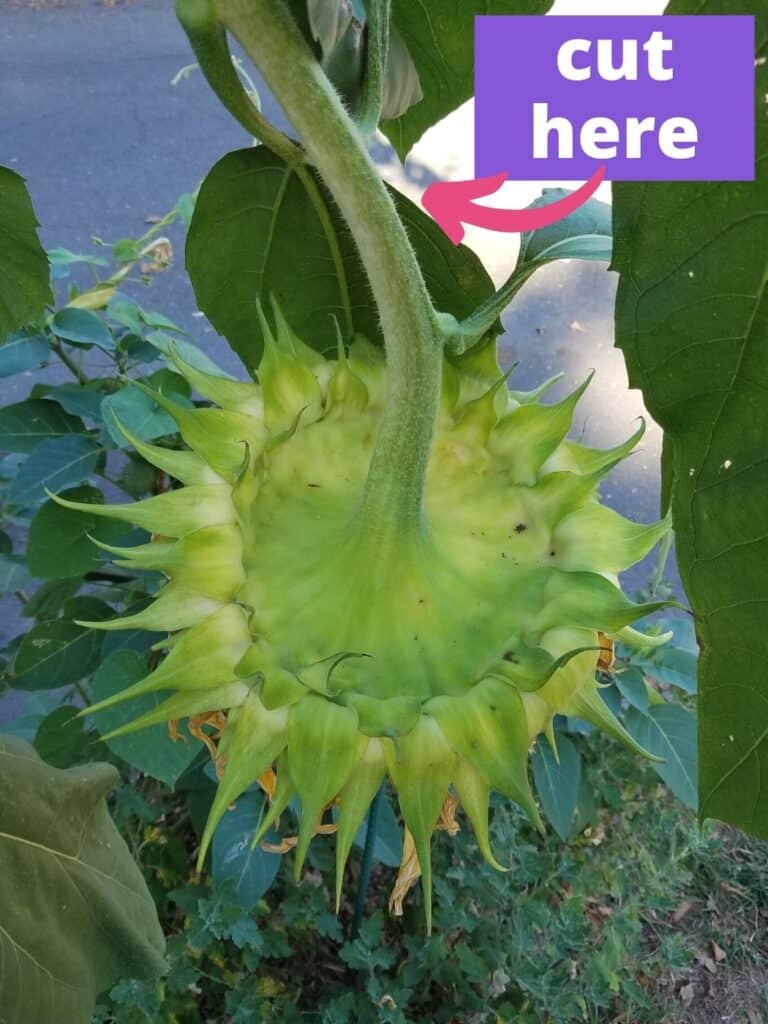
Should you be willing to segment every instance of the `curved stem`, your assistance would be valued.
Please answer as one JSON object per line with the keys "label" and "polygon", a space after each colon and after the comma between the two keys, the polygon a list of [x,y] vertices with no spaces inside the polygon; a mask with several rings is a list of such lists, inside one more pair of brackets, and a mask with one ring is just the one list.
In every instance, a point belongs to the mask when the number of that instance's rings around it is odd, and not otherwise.
{"label": "curved stem", "polygon": [[413,250],[391,199],[348,114],[281,0],[217,0],[217,13],[256,64],[303,141],[309,160],[317,169],[350,228],[369,279],[381,319],[387,354],[387,394],[360,509],[360,524],[380,543],[421,525],[421,505],[439,400],[443,337]]}
{"label": "curved stem", "polygon": [[389,46],[391,11],[391,0],[371,0],[367,28],[366,67],[360,106],[356,119],[360,133],[366,139],[373,135],[378,127],[383,107]]}
{"label": "curved stem", "polygon": [[222,104],[249,133],[290,164],[298,164],[304,161],[304,154],[298,145],[271,124],[254,103],[244,87],[232,60],[224,29],[217,16],[214,0],[176,0],[176,14],[189,39],[201,70]]}

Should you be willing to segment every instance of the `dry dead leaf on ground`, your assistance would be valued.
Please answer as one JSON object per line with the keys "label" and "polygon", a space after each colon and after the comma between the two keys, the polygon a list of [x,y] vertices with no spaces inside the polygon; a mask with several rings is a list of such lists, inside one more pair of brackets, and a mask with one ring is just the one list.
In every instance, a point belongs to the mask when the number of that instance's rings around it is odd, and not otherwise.
{"label": "dry dead leaf on ground", "polygon": [[688,983],[681,988],[679,992],[680,1000],[684,1008],[688,1008],[692,1004],[695,994],[695,988],[693,983]]}
{"label": "dry dead leaf on ground", "polygon": [[671,916],[671,921],[674,925],[678,925],[690,912],[701,909],[702,905],[699,901],[683,901],[677,908]]}

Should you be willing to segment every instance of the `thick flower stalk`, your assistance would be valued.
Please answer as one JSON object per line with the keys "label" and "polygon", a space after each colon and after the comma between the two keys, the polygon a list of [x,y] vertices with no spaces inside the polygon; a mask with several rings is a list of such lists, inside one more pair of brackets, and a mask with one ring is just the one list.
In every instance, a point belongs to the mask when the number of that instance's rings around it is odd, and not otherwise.
{"label": "thick flower stalk", "polygon": [[556,404],[540,404],[540,393],[509,392],[495,361],[495,345],[443,365],[443,381],[420,518],[383,540],[364,515],[366,481],[386,395],[387,369],[382,352],[360,337],[327,360],[296,337],[275,306],[272,326],[262,317],[267,343],[255,384],[204,373],[174,357],[178,369],[210,406],[191,409],[153,392],[153,398],[173,416],[187,450],[148,444],[125,432],[140,454],[181,486],[140,502],[122,505],[60,504],[135,524],[151,532],[151,542],[127,549],[107,548],[122,566],[163,572],[168,579],[149,608],[127,618],[87,624],[101,630],[145,629],[169,634],[158,646],[168,654],[145,679],[88,709],[88,714],[150,692],[168,695],[158,706],[112,734],[213,714],[220,729],[216,752],[221,779],[199,852],[201,865],[218,822],[241,793],[276,766],[277,787],[256,842],[297,794],[302,813],[294,866],[299,876],[311,840],[336,804],[337,894],[354,837],[385,775],[391,780],[416,848],[429,908],[430,840],[448,793],[457,795],[487,861],[499,867],[488,840],[488,791],[497,790],[520,804],[538,827],[542,824],[526,770],[529,748],[542,731],[555,746],[554,715],[577,715],[638,749],[600,697],[595,672],[604,638],[638,639],[630,624],[659,606],[633,604],[621,593],[614,575],[646,555],[668,528],[667,521],[639,527],[598,503],[599,482],[640,440],[642,428],[619,448],[599,452],[566,439],[576,404],[588,382]]}

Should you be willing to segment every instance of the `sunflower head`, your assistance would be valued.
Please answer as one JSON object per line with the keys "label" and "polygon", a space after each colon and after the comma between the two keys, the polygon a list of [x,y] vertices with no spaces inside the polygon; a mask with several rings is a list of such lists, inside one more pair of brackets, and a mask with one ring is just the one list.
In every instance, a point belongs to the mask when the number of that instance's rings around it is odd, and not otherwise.
{"label": "sunflower head", "polygon": [[599,482],[639,442],[643,428],[618,448],[600,452],[567,440],[576,403],[589,382],[555,405],[539,402],[550,381],[533,393],[509,391],[492,347],[444,365],[442,397],[420,522],[383,536],[360,517],[361,500],[387,383],[384,356],[362,337],[329,360],[303,344],[275,306],[273,328],[262,315],[266,345],[255,384],[204,372],[173,354],[174,363],[206,404],[190,409],[152,391],[152,398],[174,418],[185,450],[147,443],[123,431],[141,455],[179,484],[165,493],[126,505],[61,505],[131,522],[150,531],[152,542],[131,548],[107,548],[120,566],[161,571],[168,579],[151,605],[136,615],[87,625],[101,629],[141,628],[167,633],[165,658],[145,679],[89,709],[89,713],[152,691],[168,695],[157,707],[116,731],[122,733],[187,718],[199,733],[204,722],[215,722],[219,788],[200,847],[201,864],[220,818],[241,793],[261,778],[272,798],[255,843],[296,795],[302,808],[294,865],[297,873],[330,805],[337,805],[337,899],[352,842],[383,779],[392,780],[423,876],[429,920],[430,840],[448,795],[461,801],[486,860],[498,867],[488,836],[488,797],[492,787],[515,801],[542,827],[527,771],[528,749],[541,731],[554,743],[554,715],[577,715],[640,750],[601,700],[594,673],[608,641],[638,639],[630,624],[660,606],[630,603],[617,586],[616,574],[644,556],[670,527],[667,521],[640,527],[598,503]]}

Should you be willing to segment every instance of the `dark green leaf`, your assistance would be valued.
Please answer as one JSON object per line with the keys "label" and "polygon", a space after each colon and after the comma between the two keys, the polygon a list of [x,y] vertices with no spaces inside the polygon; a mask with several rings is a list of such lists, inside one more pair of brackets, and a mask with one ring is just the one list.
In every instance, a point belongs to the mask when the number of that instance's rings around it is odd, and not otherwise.
{"label": "dark green leaf", "polygon": [[[12,684],[14,688],[25,690],[48,690],[77,683],[95,670],[99,663],[103,636],[100,631],[80,626],[73,621],[73,617],[40,622],[24,636],[14,661]],[[109,618],[113,612],[109,606],[93,599],[77,599],[73,601],[88,601],[87,607],[81,607],[79,616],[90,619]]]}
{"label": "dark green leaf", "polygon": [[116,770],[101,763],[64,771],[46,765],[25,741],[7,736],[0,743],[0,902],[3,908],[0,948],[2,963],[13,966],[0,973],[0,1003],[4,1024],[89,1024],[97,995],[125,976],[150,977],[162,973],[164,941],[154,904],[138,869],[108,813],[105,797],[118,780]]}
{"label": "dark green leaf", "polygon": [[109,330],[99,316],[88,310],[71,307],[65,307],[54,314],[51,323],[52,329],[57,337],[75,346],[88,348],[95,346],[110,352],[114,347],[114,340]]}
{"label": "dark green leaf", "polygon": [[69,384],[57,386],[44,386],[45,395],[60,405],[67,412],[75,416],[86,417],[97,421],[101,419],[101,403],[104,396],[103,388],[105,381],[93,381],[85,385]]}
{"label": "dark green leaf", "polygon": [[6,167],[0,167],[0,342],[13,331],[39,318],[53,298],[50,286],[48,260],[39,242],[36,229],[38,225],[23,178]]}
{"label": "dark green leaf", "polygon": [[[612,213],[610,205],[593,198],[581,206],[573,213],[551,225],[522,235],[518,268],[534,263],[540,264],[559,259],[576,259],[609,262],[612,254]],[[530,204],[529,209],[551,204],[571,194],[570,190],[558,189],[544,189],[541,197]]]}
{"label": "dark green leaf", "polygon": [[78,716],[78,708],[69,705],[65,705],[54,710],[40,723],[34,741],[34,746],[38,754],[49,764],[56,768],[67,768],[93,759],[93,736],[86,731],[84,720]]}
{"label": "dark green leaf", "polygon": [[579,799],[581,772],[581,757],[573,743],[561,733],[557,733],[558,763],[549,744],[544,737],[539,737],[532,756],[532,769],[537,793],[544,811],[560,838],[565,842],[573,833],[573,825],[574,815]]}
{"label": "dark green leaf", "polygon": [[[190,737],[174,742],[170,737],[167,726],[160,725],[104,741],[111,751],[136,769],[159,780],[172,788],[200,751],[200,744]],[[91,689],[94,700],[99,701],[109,697],[141,679],[148,674],[146,658],[130,650],[119,650],[113,652],[101,665],[92,680]],[[118,728],[157,706],[165,695],[152,694],[114,706],[93,716],[93,721],[102,735]]]}
{"label": "dark green leaf", "polygon": [[474,16],[490,14],[529,15],[544,14],[552,5],[553,0],[464,0],[460,3],[429,4],[412,0],[392,0],[393,21],[415,64],[424,98],[413,106],[402,116],[385,124],[384,130],[402,160],[426,130],[470,98],[473,92],[474,43]]}
{"label": "dark green leaf", "polygon": [[120,292],[115,292],[107,306],[106,312],[108,317],[126,328],[134,334],[142,336],[144,325],[141,315],[141,309],[134,300]]}
{"label": "dark green leaf", "polygon": [[31,399],[0,408],[0,450],[8,452],[29,453],[43,440],[75,434],[85,433],[85,428],[81,420],[66,413],[57,403],[43,399]]}
{"label": "dark green leaf", "polygon": [[675,704],[651,705],[646,715],[634,708],[630,708],[625,719],[627,729],[637,742],[651,753],[664,759],[664,763],[652,765],[676,796],[689,807],[697,809],[697,774],[696,717],[681,706]]}
{"label": "dark green leaf", "polygon": [[697,688],[697,666],[698,658],[695,653],[675,647],[671,643],[660,648],[632,656],[632,663],[642,669],[645,674],[662,683],[677,686],[688,693],[695,693]]}
{"label": "dark green leaf", "polygon": [[[323,191],[319,191],[320,213],[299,177],[282,160],[261,146],[228,154],[213,169],[202,185],[187,243],[187,264],[200,308],[226,338],[251,371],[258,365],[262,349],[261,332],[256,314],[256,299],[267,304],[274,295],[292,327],[306,343],[319,351],[336,351],[335,315],[347,339],[357,332],[381,342],[377,314],[363,269],[349,233]],[[454,247],[431,218],[398,192],[392,194],[420,260],[436,307],[462,320],[493,292],[493,285],[476,256],[464,247]],[[216,242],[225,234],[229,241],[225,251]]]}
{"label": "dark green leaf", "polygon": [[[103,565],[103,555],[90,538],[93,537],[106,543],[115,542],[129,530],[127,525],[83,512],[69,511],[49,499],[37,512],[31,522],[27,545],[27,559],[32,576],[48,579],[63,579],[80,576]],[[85,486],[63,492],[63,496],[74,501],[103,504],[104,495],[96,488]]]}
{"label": "dark green leaf", "polygon": [[766,439],[768,432],[765,356],[768,319],[768,122],[765,113],[768,88],[768,21],[763,0],[675,0],[668,13],[757,14],[756,108],[757,112],[757,179],[753,182],[619,184],[615,189],[615,267],[621,274],[617,304],[617,338],[627,361],[631,385],[642,389],[646,407],[673,442],[672,508],[681,578],[696,619],[703,652],[699,663],[701,788],[700,815],[718,817],[768,839],[768,789],[762,781],[768,773],[768,633],[764,625],[768,595],[768,524]]}
{"label": "dark green leaf", "polygon": [[[264,794],[252,789],[240,797],[232,808],[227,811],[216,830],[213,842],[213,878],[217,886],[227,885],[227,891],[233,891],[237,898],[237,904],[244,911],[250,910],[271,885],[275,878],[281,862],[280,855],[265,852],[260,846],[251,851],[251,841],[264,813]],[[265,838],[270,842],[279,842],[279,836],[272,829]]]}
{"label": "dark green leaf", "polygon": [[67,579],[65,580],[51,580],[41,584],[24,606],[22,612],[23,617],[34,618],[42,620],[57,618],[66,602],[76,594],[82,584],[82,579]]}
{"label": "dark green leaf", "polygon": [[157,329],[148,333],[145,340],[157,351],[170,358],[173,349],[186,362],[196,368],[216,376],[226,377],[227,375],[196,345],[179,338],[172,337]]}
{"label": "dark green leaf", "polygon": [[27,334],[22,332],[10,336],[4,345],[0,346],[0,378],[8,377],[40,367],[47,361],[50,351],[48,340],[43,334]]}
{"label": "dark green leaf", "polygon": [[41,442],[21,467],[7,494],[7,499],[10,504],[23,509],[34,507],[46,499],[46,490],[56,493],[75,486],[87,480],[93,472],[103,452],[102,448],[85,436],[73,434],[65,437],[55,438]]}
{"label": "dark green leaf", "polygon": [[628,703],[643,713],[647,712],[649,701],[644,675],[638,668],[630,667],[629,669],[616,673],[614,680],[616,686]]}
{"label": "dark green leaf", "polygon": [[101,404],[101,413],[107,433],[113,442],[120,448],[130,447],[130,443],[118,426],[118,421],[141,440],[150,440],[177,432],[177,427],[173,419],[148,395],[136,387],[129,386],[104,398]]}

